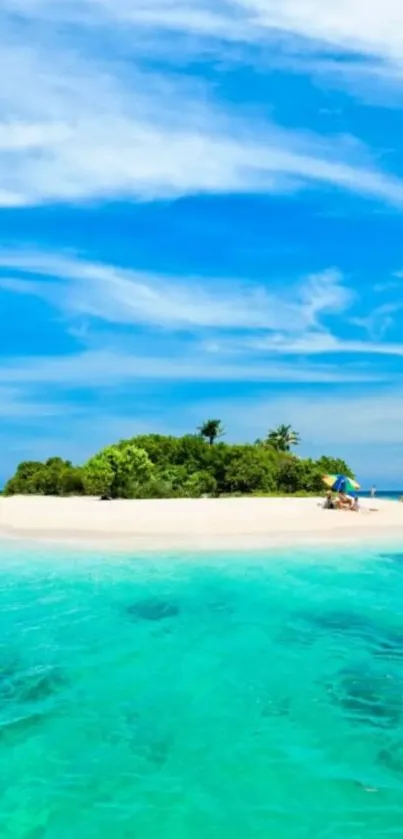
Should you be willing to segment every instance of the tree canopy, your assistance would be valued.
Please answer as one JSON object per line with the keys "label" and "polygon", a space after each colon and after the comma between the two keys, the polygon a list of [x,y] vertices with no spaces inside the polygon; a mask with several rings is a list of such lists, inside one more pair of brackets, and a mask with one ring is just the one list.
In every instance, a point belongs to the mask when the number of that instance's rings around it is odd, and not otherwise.
{"label": "tree canopy", "polygon": [[154,434],[142,435],[107,446],[79,467],[56,456],[45,461],[26,461],[19,465],[14,476],[6,483],[5,494],[78,495],[93,495],[108,498],[162,498],[214,496],[237,494],[266,494],[319,493],[323,488],[322,476],[328,473],[341,473],[354,478],[352,471],[342,459],[325,455],[317,460],[297,457],[291,453],[291,448],[300,442],[299,434],[286,424],[269,432],[265,440],[250,444],[234,444],[218,440],[225,433],[220,420],[209,420],[198,429],[198,433],[177,437]]}
{"label": "tree canopy", "polygon": [[292,447],[298,446],[300,442],[300,435],[294,430],[293,430],[291,425],[286,425],[282,424],[269,432],[266,439],[266,443],[280,452],[290,452]]}
{"label": "tree canopy", "polygon": [[209,419],[202,424],[199,428],[199,432],[202,437],[208,440],[209,444],[211,445],[219,438],[224,436],[225,434],[224,428],[221,421],[217,419]]}

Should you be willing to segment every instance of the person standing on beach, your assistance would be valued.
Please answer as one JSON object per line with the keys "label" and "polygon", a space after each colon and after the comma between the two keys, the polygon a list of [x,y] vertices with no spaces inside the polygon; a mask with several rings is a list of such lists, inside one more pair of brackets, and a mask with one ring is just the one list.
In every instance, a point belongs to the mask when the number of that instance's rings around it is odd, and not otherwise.
{"label": "person standing on beach", "polygon": [[376,494],[376,487],[374,484],[371,488],[370,493],[371,498],[374,499]]}

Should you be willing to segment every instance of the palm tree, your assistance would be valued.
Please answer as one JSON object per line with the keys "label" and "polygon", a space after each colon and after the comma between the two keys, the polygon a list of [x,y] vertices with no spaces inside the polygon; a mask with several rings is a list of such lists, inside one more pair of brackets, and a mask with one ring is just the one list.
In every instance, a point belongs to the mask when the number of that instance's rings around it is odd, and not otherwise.
{"label": "palm tree", "polygon": [[211,446],[220,437],[224,436],[225,432],[224,428],[221,421],[217,419],[209,419],[200,426],[198,430],[201,436],[207,439]]}
{"label": "palm tree", "polygon": [[266,439],[266,443],[280,452],[286,453],[290,452],[292,446],[297,446],[300,442],[300,436],[297,432],[293,430],[291,425],[283,424],[270,431]]}

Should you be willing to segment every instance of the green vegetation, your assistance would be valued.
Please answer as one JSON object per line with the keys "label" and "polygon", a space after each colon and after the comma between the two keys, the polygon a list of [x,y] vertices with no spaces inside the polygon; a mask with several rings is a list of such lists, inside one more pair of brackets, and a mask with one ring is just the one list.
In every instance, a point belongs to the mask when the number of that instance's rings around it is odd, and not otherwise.
{"label": "green vegetation", "polygon": [[70,461],[65,461],[57,457],[49,459],[45,462],[30,461],[22,462],[18,467],[15,475],[6,485],[4,489],[4,495],[23,494],[54,495],[70,495],[83,493],[82,468],[73,466]]}
{"label": "green vegetation", "polygon": [[218,439],[225,435],[225,431],[222,424],[220,420],[214,419],[210,419],[205,422],[200,426],[199,430],[200,436],[208,440],[209,444],[211,445]]}
{"label": "green vegetation", "polygon": [[143,435],[106,447],[92,457],[82,466],[76,466],[55,456],[45,462],[29,461],[21,463],[5,487],[4,494],[75,495],[79,494],[100,496],[106,498],[164,498],[233,495],[317,494],[323,490],[322,476],[327,473],[340,473],[354,477],[344,460],[325,456],[317,460],[299,458],[291,453],[291,447],[300,444],[299,435],[289,426],[282,426],[269,432],[265,440],[243,445],[217,442],[225,433],[220,420],[208,420],[198,429],[199,433],[177,437],[154,434]]}
{"label": "green vegetation", "polygon": [[298,446],[300,442],[300,437],[298,433],[292,429],[291,425],[280,425],[279,427],[269,432],[266,440],[266,444],[270,445],[279,452],[287,453],[290,452],[293,446]]}

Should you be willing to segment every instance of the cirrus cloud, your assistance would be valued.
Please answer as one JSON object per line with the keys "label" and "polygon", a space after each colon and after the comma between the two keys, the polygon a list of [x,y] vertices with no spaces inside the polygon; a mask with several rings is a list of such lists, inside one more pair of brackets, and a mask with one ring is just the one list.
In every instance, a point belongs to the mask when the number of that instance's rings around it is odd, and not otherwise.
{"label": "cirrus cloud", "polygon": [[[286,193],[324,185],[400,206],[403,202],[403,183],[400,178],[379,169],[362,143],[360,154],[342,138],[301,133],[298,127],[286,129],[269,118],[252,120],[248,111],[219,99],[197,74],[176,72],[166,64],[163,72],[152,65],[152,58],[136,57],[144,26],[172,52],[170,29],[181,28],[186,32],[198,32],[215,39],[221,23],[222,35],[236,27],[242,39],[242,31],[287,30],[304,33],[319,4],[305,4],[299,14],[289,0],[282,12],[278,3],[221,3],[215,9],[205,3],[174,4],[155,0],[147,5],[118,2],[51,3],[7,1],[0,12],[4,42],[0,88],[0,206],[14,207],[55,202],[83,202],[121,197],[144,200],[200,193],[251,192]],[[106,42],[102,52],[93,36],[98,25]],[[130,49],[123,23],[130,25],[134,40]],[[319,21],[325,33],[327,17],[321,14]]]}

